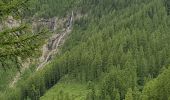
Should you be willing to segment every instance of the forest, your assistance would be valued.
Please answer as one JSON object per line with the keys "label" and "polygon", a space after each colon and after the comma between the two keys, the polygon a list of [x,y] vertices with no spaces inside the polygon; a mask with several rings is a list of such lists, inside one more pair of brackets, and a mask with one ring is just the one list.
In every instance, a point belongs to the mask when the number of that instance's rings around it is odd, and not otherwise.
{"label": "forest", "polygon": [[[170,100],[170,20],[170,0],[0,0],[0,100]],[[49,63],[44,66],[41,70],[35,71],[38,65],[37,60],[31,60],[32,62],[29,67],[25,72],[21,74],[20,78],[13,88],[8,85],[14,77],[17,72],[22,72],[22,63],[28,59],[38,59],[42,53],[41,50],[42,47],[51,35],[51,31],[46,28],[42,28],[37,33],[30,30],[32,19],[47,19],[56,17],[62,20],[73,13],[73,24],[71,28],[71,32],[66,38],[64,43],[59,48],[59,52],[53,57]],[[9,16],[13,16],[14,19],[21,20],[20,25],[13,28],[8,28],[5,24]],[[56,32],[58,32],[62,29],[57,29]]]}

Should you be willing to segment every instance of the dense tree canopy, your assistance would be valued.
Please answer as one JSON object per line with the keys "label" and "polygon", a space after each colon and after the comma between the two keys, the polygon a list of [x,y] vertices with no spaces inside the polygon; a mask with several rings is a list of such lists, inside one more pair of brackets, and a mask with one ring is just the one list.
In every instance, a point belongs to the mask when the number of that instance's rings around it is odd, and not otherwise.
{"label": "dense tree canopy", "polygon": [[[62,80],[64,85],[69,81],[86,86],[87,84],[87,89],[86,100],[169,100],[170,98],[169,74],[170,54],[170,31],[169,0],[39,0],[35,3],[32,16],[49,18],[50,17],[58,16],[62,17],[73,10],[75,15],[81,14],[82,17],[74,21],[73,29],[71,33],[63,46],[62,45],[61,51],[53,61],[42,70],[33,74],[15,89],[15,91],[9,94],[4,94],[3,97],[9,97],[6,99],[22,100],[26,99],[37,100],[47,92],[51,88]],[[71,100],[76,97],[69,95],[73,91],[66,93],[62,91],[68,91],[69,90],[63,90],[55,95],[53,99],[59,98],[59,100]],[[69,76],[67,80],[65,80],[65,76]]]}

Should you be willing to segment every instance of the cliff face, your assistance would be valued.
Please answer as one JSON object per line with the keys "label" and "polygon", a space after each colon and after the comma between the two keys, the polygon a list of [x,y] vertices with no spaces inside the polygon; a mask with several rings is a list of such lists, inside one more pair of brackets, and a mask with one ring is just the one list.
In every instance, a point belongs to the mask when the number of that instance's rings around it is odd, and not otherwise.
{"label": "cliff face", "polygon": [[41,61],[39,62],[43,62],[38,66],[37,70],[38,70],[49,62],[58,51],[58,47],[63,44],[66,37],[71,31],[72,26],[73,22],[73,16],[74,18],[73,11],[71,15],[66,17],[66,18],[59,19],[55,18],[56,19],[52,18],[47,20],[42,20],[37,23],[33,24],[37,27],[39,25],[41,29],[41,26],[45,26],[47,28],[51,31],[53,32],[53,34],[49,39],[47,43],[45,44],[44,45],[42,49],[42,55],[39,60]]}
{"label": "cliff face", "polygon": [[44,28],[50,29],[49,30],[54,32],[57,28],[57,22],[58,18],[54,17],[53,18],[45,19],[42,18],[37,20],[33,20],[32,23],[32,27],[35,32],[39,31]]}
{"label": "cliff face", "polygon": [[17,20],[12,17],[13,16],[8,16],[6,19],[1,22],[0,23],[0,28],[1,32],[4,28],[10,28],[10,29],[15,27],[19,27],[21,24],[21,20]]}
{"label": "cliff face", "polygon": [[[30,24],[31,23],[32,30],[33,32],[37,32],[44,28],[46,28],[51,31],[53,32],[56,31],[57,27],[58,27],[57,22],[58,22],[58,18],[54,17],[52,18],[46,19],[40,18],[42,19],[35,19],[31,20]],[[21,20],[18,19],[14,19],[12,16],[8,16],[5,20],[5,21],[0,22],[0,29],[1,31],[6,28],[11,28],[9,29],[13,28],[18,27],[21,25]],[[30,19],[25,19],[28,20]],[[24,21],[23,23],[25,23]]]}
{"label": "cliff face", "polygon": [[[41,29],[46,28],[50,31],[52,32],[52,34],[43,46],[41,50],[42,52],[42,54],[40,58],[30,59],[33,61],[37,64],[36,72],[37,71],[41,69],[50,62],[58,51],[60,46],[63,45],[64,42],[67,35],[71,32],[73,22],[73,18],[74,16],[72,12],[72,15],[68,16],[65,18],[59,19],[55,17],[54,18],[44,19],[32,20],[32,22],[30,22],[32,26],[32,32],[35,33],[41,31]],[[29,58],[27,62],[22,63],[21,73],[24,73],[27,68],[29,68],[29,67],[32,62],[31,63]],[[15,82],[16,84],[20,77],[20,73],[18,72],[11,83],[10,82],[9,87],[14,87],[15,84]],[[57,31],[60,30],[59,32]]]}
{"label": "cliff face", "polygon": [[31,26],[30,30],[34,33],[35,33],[35,34],[39,32],[43,29],[47,29],[53,33],[49,38],[46,44],[44,45],[46,45],[43,50],[43,51],[47,52],[46,51],[54,49],[55,47],[54,43],[55,41],[63,31],[65,31],[71,27],[71,23],[73,20],[73,11],[71,16],[71,14],[67,16],[64,18],[58,19],[60,18],[55,17],[47,19],[41,18],[37,19],[33,18],[28,19],[24,19],[21,21],[20,19],[16,19],[11,16],[9,16],[1,22],[0,23],[0,32],[4,31],[6,29],[11,28],[9,29],[19,27],[20,25],[25,23],[29,23],[30,27]]}

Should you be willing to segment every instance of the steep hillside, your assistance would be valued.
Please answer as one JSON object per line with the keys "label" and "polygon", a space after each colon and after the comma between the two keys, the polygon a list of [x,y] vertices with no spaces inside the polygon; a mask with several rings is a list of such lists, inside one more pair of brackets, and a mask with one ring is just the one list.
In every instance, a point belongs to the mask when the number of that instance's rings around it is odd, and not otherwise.
{"label": "steep hillside", "polygon": [[[74,16],[72,29],[66,40],[60,48],[57,55],[52,58],[49,63],[46,63],[47,59],[41,61],[45,63],[43,69],[33,72],[16,84],[16,86],[0,95],[0,98],[11,100],[66,100],[169,100],[170,96],[169,78],[170,50],[170,18],[169,9],[170,7],[169,0],[39,0],[34,6],[36,8],[30,12],[34,13],[34,17],[40,17],[49,18],[57,16],[60,18],[65,18],[69,14],[73,14],[70,16]],[[66,24],[66,31],[70,26]],[[41,3],[44,6],[40,6]]]}

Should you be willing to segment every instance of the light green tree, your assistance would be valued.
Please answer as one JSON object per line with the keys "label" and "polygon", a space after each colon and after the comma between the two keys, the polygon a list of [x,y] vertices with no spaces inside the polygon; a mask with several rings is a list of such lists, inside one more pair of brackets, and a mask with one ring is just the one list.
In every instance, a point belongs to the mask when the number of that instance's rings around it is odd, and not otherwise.
{"label": "light green tree", "polygon": [[131,88],[129,88],[126,95],[125,96],[125,100],[133,100],[133,92]]}

